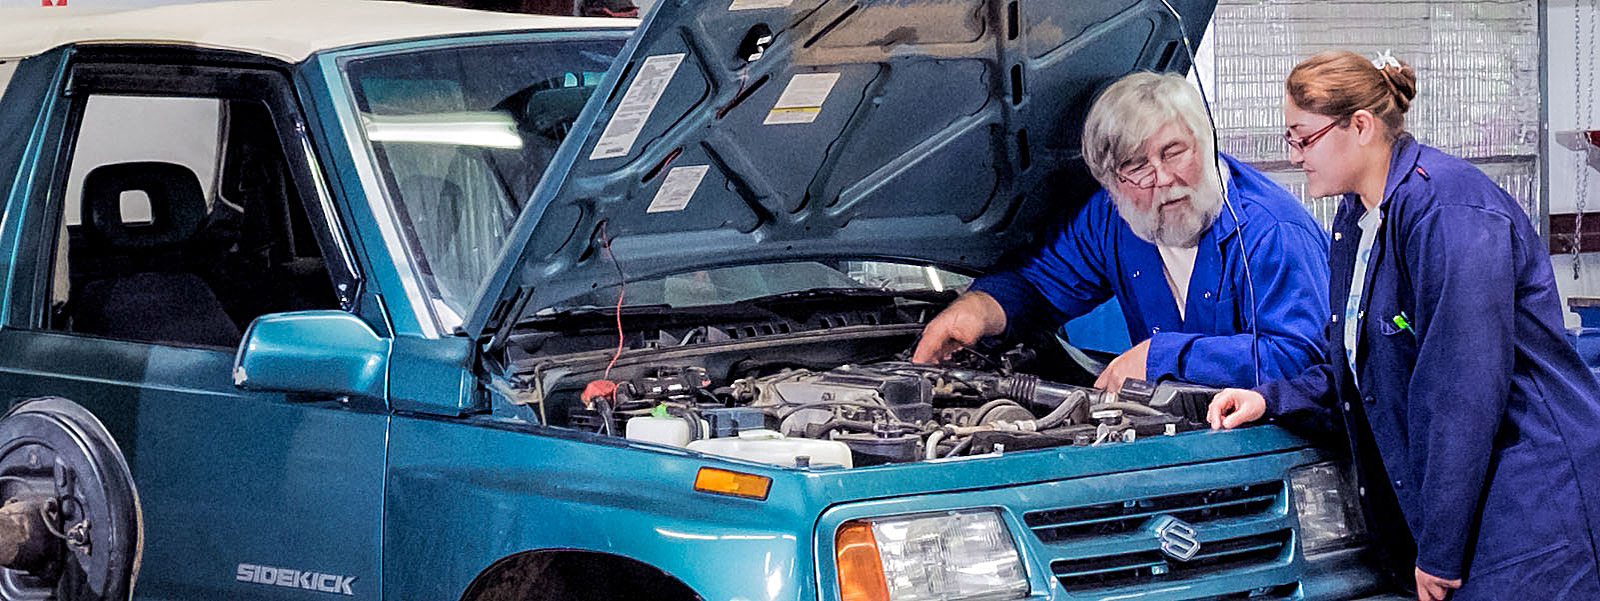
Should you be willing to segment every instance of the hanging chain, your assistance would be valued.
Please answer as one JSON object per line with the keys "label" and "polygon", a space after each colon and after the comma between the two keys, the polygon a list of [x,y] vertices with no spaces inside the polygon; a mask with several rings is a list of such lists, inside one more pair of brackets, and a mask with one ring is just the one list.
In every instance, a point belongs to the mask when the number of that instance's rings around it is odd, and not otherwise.
{"label": "hanging chain", "polygon": [[[1580,61],[1575,60],[1575,82],[1582,84],[1583,89],[1578,98],[1578,132],[1585,151],[1578,154],[1575,203],[1576,209],[1572,246],[1573,264],[1573,279],[1581,277],[1581,256],[1583,240],[1583,224],[1588,192],[1589,172],[1592,168],[1588,163],[1590,141],[1585,130],[1593,126],[1593,103],[1596,50],[1595,46],[1596,16],[1600,11],[1600,0],[1589,0],[1586,6],[1574,3],[1574,49],[1585,48],[1585,56],[1580,68]],[[1583,18],[1587,7],[1587,36],[1584,35]]]}

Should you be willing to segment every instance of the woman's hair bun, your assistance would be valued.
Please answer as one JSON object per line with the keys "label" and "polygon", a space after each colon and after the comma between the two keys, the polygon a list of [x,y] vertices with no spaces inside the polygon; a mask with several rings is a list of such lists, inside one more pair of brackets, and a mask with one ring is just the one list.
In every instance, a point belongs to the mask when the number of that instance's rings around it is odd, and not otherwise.
{"label": "woman's hair bun", "polygon": [[1410,104],[1416,96],[1416,78],[1414,70],[1408,65],[1391,57],[1389,62],[1382,65],[1379,69],[1385,81],[1395,95],[1396,107],[1402,113],[1408,111]]}

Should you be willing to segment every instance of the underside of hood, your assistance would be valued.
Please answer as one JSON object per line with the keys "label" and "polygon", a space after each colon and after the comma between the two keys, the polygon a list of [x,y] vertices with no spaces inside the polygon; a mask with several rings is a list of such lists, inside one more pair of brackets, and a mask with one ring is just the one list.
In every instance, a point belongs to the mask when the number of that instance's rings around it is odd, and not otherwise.
{"label": "underside of hood", "polygon": [[979,270],[1048,229],[1067,201],[1095,188],[1078,158],[1081,123],[1096,92],[1121,75],[1137,70],[1184,71],[1190,67],[1182,36],[1197,46],[1215,5],[1215,0],[854,0],[662,0],[645,19],[585,108],[513,228],[501,261],[463,327],[475,337],[530,312],[620,281],[717,266],[803,259],[903,259]]}

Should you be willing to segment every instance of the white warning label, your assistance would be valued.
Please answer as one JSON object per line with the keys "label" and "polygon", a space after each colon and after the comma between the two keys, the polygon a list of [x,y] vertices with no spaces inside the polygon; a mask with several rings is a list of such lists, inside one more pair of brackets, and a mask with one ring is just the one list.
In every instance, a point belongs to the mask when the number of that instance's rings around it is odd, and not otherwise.
{"label": "white warning label", "polygon": [[811,123],[817,118],[825,101],[839,78],[839,73],[795,74],[763,122],[763,125]]}
{"label": "white warning label", "polygon": [[651,56],[644,60],[590,156],[591,160],[624,156],[629,153],[685,55],[675,54]]}
{"label": "white warning label", "polygon": [[697,190],[703,178],[709,169],[708,165],[673,167],[666,176],[660,188],[647,209],[647,213],[680,211],[685,208]]}
{"label": "white warning label", "polygon": [[787,7],[791,4],[793,0],[733,0],[728,9],[730,11],[752,10],[763,9]]}

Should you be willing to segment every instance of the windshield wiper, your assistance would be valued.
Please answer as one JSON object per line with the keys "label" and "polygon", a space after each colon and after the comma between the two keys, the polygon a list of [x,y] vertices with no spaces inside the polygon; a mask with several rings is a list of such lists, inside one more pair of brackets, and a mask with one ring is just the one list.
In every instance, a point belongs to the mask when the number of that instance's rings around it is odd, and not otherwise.
{"label": "windshield wiper", "polygon": [[[538,312],[524,318],[521,322],[534,322],[594,315],[614,316],[617,311],[617,305],[581,305],[583,306],[565,307],[557,310]],[[625,315],[658,315],[672,312],[675,308],[668,304],[656,303],[649,304],[625,305],[621,307],[621,312]]]}
{"label": "windshield wiper", "polygon": [[[676,307],[668,304],[643,304],[622,306],[622,317],[632,327],[664,327],[670,323],[677,326],[718,323],[756,319],[771,319],[792,309],[772,306],[795,301],[814,299],[840,299],[881,300],[904,299],[927,302],[948,302],[956,296],[954,291],[939,292],[928,290],[897,291],[874,288],[831,287],[785,292],[719,304]],[[616,305],[583,305],[543,311],[517,321],[516,328],[530,327],[535,329],[597,327],[616,319]]]}

